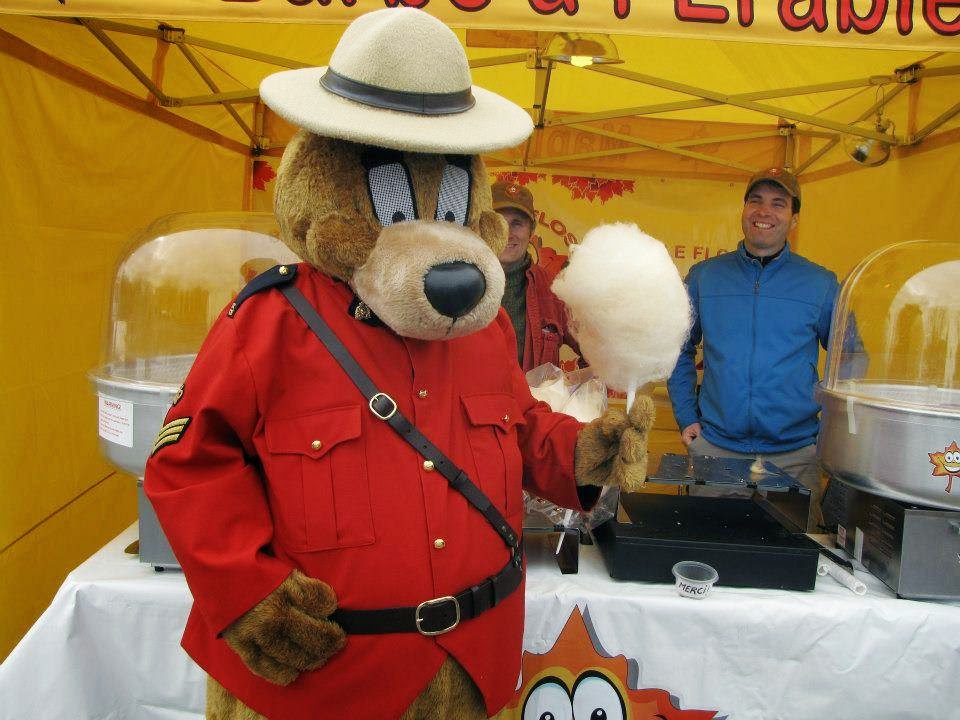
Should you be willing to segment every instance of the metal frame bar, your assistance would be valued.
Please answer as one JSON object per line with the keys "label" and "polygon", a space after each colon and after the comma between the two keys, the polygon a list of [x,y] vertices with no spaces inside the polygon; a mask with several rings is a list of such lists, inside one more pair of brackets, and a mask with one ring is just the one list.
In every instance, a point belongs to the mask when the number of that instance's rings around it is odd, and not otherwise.
{"label": "metal frame bar", "polygon": [[[194,54],[187,45],[178,42],[177,46],[187,60],[208,86],[215,93],[221,93],[215,82],[202,66]],[[225,109],[233,118],[243,131],[250,139],[255,146],[257,146],[257,137],[230,102],[222,102]]]}
{"label": "metal frame bar", "polygon": [[[537,159],[537,164],[547,164],[596,157],[603,157],[621,154],[629,154],[644,149],[657,150],[740,170],[751,174],[756,169],[733,161],[683,149],[675,144],[660,143],[638,137],[591,127],[583,127],[581,131],[630,143],[641,147],[621,148],[569,155],[543,158]],[[697,139],[705,145],[716,141],[712,139]]]}
{"label": "metal frame bar", "polygon": [[884,141],[892,145],[902,144],[900,138],[810,115],[756,102],[751,100],[743,100],[734,95],[728,95],[663,79],[637,72],[609,66],[587,66],[588,70],[685,94],[695,96],[721,104],[731,105],[763,114],[829,129],[842,133],[852,134]]}
{"label": "metal frame bar", "polygon": [[[626,116],[655,114],[717,106],[731,103],[715,99],[700,99],[625,108],[561,118],[547,124],[567,125]],[[748,101],[789,97],[854,88],[862,88],[880,84],[894,83],[898,81],[895,75],[885,76],[876,75],[872,77],[840,82],[759,91],[726,96],[729,100]]]}
{"label": "metal frame bar", "polygon": [[160,101],[161,105],[165,105],[169,98],[163,92],[136,64],[128,55],[122,51],[119,47],[104,31],[97,23],[91,23],[83,19],[78,19],[79,24],[83,25],[110,53],[116,57],[133,76],[155,97]]}

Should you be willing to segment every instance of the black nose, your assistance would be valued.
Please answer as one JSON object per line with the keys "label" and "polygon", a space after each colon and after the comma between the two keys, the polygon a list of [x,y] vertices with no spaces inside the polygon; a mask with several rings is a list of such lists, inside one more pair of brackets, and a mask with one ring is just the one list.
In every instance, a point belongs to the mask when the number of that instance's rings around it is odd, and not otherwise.
{"label": "black nose", "polygon": [[424,277],[424,290],[429,303],[442,315],[454,318],[461,317],[475,307],[482,298],[486,288],[485,277],[475,265],[461,261],[437,264],[430,269]]}

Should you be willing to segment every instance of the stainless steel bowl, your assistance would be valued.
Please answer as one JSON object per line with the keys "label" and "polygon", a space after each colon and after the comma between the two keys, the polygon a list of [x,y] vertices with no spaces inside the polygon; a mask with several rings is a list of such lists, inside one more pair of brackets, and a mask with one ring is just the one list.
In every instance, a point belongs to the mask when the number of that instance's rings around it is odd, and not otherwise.
{"label": "stainless steel bowl", "polygon": [[132,475],[142,478],[146,462],[164,418],[195,358],[195,354],[149,358],[128,363],[107,365],[89,374],[99,398],[115,399],[129,409],[129,420],[131,427],[129,444],[108,440],[101,434],[99,439],[102,452],[109,461]]}
{"label": "stainless steel bowl", "polygon": [[952,443],[960,442],[960,391],[943,388],[849,380],[837,382],[833,389],[818,385],[815,393],[823,408],[818,446],[819,462],[830,476],[865,491],[914,504],[960,510],[960,463],[944,462]]}

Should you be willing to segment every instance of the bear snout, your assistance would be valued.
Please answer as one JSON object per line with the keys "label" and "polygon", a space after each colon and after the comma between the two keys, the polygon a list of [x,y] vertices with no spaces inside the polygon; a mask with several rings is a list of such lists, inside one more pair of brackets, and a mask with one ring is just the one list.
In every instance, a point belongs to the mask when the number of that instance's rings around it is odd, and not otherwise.
{"label": "bear snout", "polygon": [[456,319],[461,317],[478,305],[486,289],[486,281],[483,274],[477,266],[471,263],[460,261],[439,263],[430,268],[424,277],[424,292],[432,307],[445,316]]}

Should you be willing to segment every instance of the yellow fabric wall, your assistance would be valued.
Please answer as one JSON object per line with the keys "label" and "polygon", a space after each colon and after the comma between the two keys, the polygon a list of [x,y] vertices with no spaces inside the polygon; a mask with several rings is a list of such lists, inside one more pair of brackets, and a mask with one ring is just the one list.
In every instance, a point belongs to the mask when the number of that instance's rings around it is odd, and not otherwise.
{"label": "yellow fabric wall", "polygon": [[114,266],[130,236],[156,218],[176,211],[241,209],[245,158],[112,104],[3,54],[0,59],[0,399],[0,654],[3,659],[50,601],[67,572],[136,518],[135,481],[110,467],[97,450],[97,402],[85,374],[99,362],[101,328]]}
{"label": "yellow fabric wall", "polygon": [[960,174],[960,144],[955,143],[889,161],[881,167],[860,169],[852,173],[803,184],[804,201],[799,227],[800,253],[835,271],[841,280],[871,251],[892,243],[918,239],[960,241],[960,191],[956,182]]}

